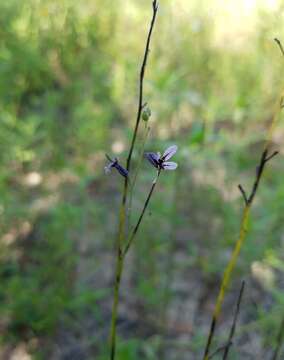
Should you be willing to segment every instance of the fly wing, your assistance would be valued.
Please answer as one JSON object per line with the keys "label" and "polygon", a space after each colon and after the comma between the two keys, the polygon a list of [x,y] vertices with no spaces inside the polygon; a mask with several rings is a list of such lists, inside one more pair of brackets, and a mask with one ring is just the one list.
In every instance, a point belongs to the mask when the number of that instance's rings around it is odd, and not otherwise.
{"label": "fly wing", "polygon": [[159,164],[159,158],[160,158],[157,153],[151,152],[146,152],[145,155],[146,159],[155,167],[158,168]]}
{"label": "fly wing", "polygon": [[162,157],[163,161],[167,161],[168,160],[175,154],[178,148],[176,145],[173,145],[171,146],[165,150],[165,151]]}
{"label": "fly wing", "polygon": [[163,162],[163,166],[162,164],[164,170],[175,170],[177,168],[178,164],[174,162]]}

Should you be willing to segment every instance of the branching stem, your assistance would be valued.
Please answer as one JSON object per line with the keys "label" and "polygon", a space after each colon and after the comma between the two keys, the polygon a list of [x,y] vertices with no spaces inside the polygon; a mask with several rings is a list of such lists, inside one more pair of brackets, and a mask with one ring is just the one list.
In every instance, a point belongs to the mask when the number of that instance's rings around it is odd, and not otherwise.
{"label": "branching stem", "polygon": [[[214,335],[217,322],[221,309],[224,299],[226,291],[232,275],[234,269],[242,246],[246,236],[248,223],[250,212],[251,206],[255,197],[266,163],[274,157],[278,152],[275,152],[268,156],[268,148],[265,148],[262,154],[257,168],[255,180],[253,184],[251,192],[249,196],[247,196],[245,191],[240,184],[239,187],[245,202],[240,229],[239,237],[236,244],[224,273],[219,292],[215,306],[213,314],[209,333],[204,353],[203,360],[209,360],[209,355],[210,349]],[[271,125],[274,126],[274,123]]]}
{"label": "branching stem", "polygon": [[[113,303],[111,324],[110,343],[110,359],[115,360],[116,350],[116,334],[117,312],[119,300],[119,293],[124,261],[123,250],[123,244],[125,236],[126,218],[127,209],[126,206],[128,190],[129,178],[125,177],[121,204],[120,208],[117,246],[117,254],[115,276],[115,285],[113,297]],[[158,0],[153,0],[152,4],[153,12],[149,30],[146,42],[145,50],[140,71],[139,86],[139,95],[137,113],[135,126],[127,159],[126,166],[127,171],[129,172],[131,164],[132,155],[137,137],[142,111],[144,106],[143,101],[143,96],[144,78],[150,46],[151,39],[156,19],[158,8]],[[139,228],[140,222],[138,226]],[[138,227],[136,231],[137,233]]]}
{"label": "branching stem", "polygon": [[157,183],[158,178],[160,174],[161,170],[159,168],[157,175],[152,183],[150,191],[147,197],[137,222],[131,234],[128,239],[126,246],[124,250],[122,250],[122,247],[118,247],[116,263],[115,280],[114,292],[113,299],[112,316],[111,323],[111,348],[110,359],[113,360],[115,359],[116,349],[116,332],[117,314],[119,299],[119,295],[121,280],[123,269],[125,256],[126,256],[131,246],[138,231],[143,218]]}

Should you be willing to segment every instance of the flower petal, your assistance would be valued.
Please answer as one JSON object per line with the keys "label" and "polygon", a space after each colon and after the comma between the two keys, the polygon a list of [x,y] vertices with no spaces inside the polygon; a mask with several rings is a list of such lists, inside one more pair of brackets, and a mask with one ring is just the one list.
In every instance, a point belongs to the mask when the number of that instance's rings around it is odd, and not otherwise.
{"label": "flower petal", "polygon": [[111,172],[111,168],[112,166],[111,165],[113,164],[110,164],[106,166],[105,165],[104,170],[105,174],[109,174]]}
{"label": "flower petal", "polygon": [[175,170],[177,168],[178,164],[174,162],[163,162],[162,166],[164,170]]}
{"label": "flower petal", "polygon": [[117,162],[112,166],[115,167],[122,176],[126,178],[128,175],[128,171],[124,168]]}
{"label": "flower petal", "polygon": [[147,152],[146,151],[145,156],[150,163],[155,167],[158,168],[159,166],[159,157],[156,153],[152,152]]}
{"label": "flower petal", "polygon": [[171,146],[165,150],[164,155],[163,153],[162,159],[165,161],[169,160],[176,152],[178,148],[176,145],[173,145]]}

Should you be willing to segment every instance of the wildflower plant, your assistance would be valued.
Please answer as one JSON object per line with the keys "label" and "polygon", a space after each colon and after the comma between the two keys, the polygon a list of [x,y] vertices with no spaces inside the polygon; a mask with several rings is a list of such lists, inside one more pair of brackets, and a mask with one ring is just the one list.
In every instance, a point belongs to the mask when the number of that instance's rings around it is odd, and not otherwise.
{"label": "wildflower plant", "polygon": [[[230,258],[224,272],[216,302],[214,308],[210,326],[210,328],[203,356],[203,360],[208,360],[211,358],[210,351],[216,328],[217,322],[219,318],[227,289],[229,285],[242,247],[246,238],[248,230],[248,225],[252,206],[260,184],[267,163],[277,155],[279,151],[274,151],[269,154],[271,148],[273,144],[272,138],[273,132],[282,112],[283,108],[284,91],[282,90],[275,106],[274,115],[271,122],[261,156],[258,164],[256,167],[256,172],[254,181],[250,193],[248,194],[240,183],[238,187],[243,198],[244,204],[240,226],[239,234]],[[274,39],[279,47],[282,54],[284,57],[284,50],[282,44],[278,39]],[[227,359],[228,350],[224,355],[223,359]]]}
{"label": "wildflower plant", "polygon": [[[169,161],[177,151],[177,145],[172,145],[165,150],[162,154],[158,152],[144,152],[148,134],[150,129],[148,125],[151,115],[151,111],[144,99],[143,88],[144,90],[144,78],[150,47],[151,38],[155,24],[158,8],[157,0],[153,0],[152,4],[153,12],[146,43],[144,55],[140,71],[138,103],[136,119],[125,167],[121,164],[117,158],[113,159],[107,155],[108,164],[105,167],[105,172],[109,174],[113,168],[121,175],[124,181],[119,217],[118,233],[116,247],[116,255],[115,278],[111,321],[110,338],[110,360],[115,360],[116,354],[116,348],[117,316],[121,281],[126,257],[135,239],[157,184],[159,177],[164,170],[175,170],[178,166],[177,162]],[[244,203],[239,235],[224,273],[214,309],[208,337],[203,357],[203,360],[208,360],[211,358],[210,351],[218,319],[220,314],[227,289],[229,285],[243,244],[245,240],[248,229],[248,223],[252,206],[262,177],[267,163],[279,153],[275,151],[271,153],[272,135],[276,123],[283,108],[284,93],[282,93],[280,99],[277,103],[275,113],[268,134],[256,171],[255,179],[250,192],[248,194],[240,184],[239,187]],[[130,218],[132,198],[137,178],[144,155],[150,164],[155,168],[156,174],[135,225],[131,226]],[[137,166],[132,171],[132,159],[133,153],[137,146],[138,133],[141,123],[141,119],[145,126],[145,135],[142,141],[138,158],[139,158]],[[243,284],[238,301],[237,308],[232,326],[226,346],[220,349],[225,350],[223,359],[228,357],[230,347],[233,338],[244,285]],[[278,42],[281,51],[284,56],[284,52],[280,42]]]}
{"label": "wildflower plant", "polygon": [[[125,167],[121,165],[117,158],[113,159],[107,155],[106,156],[109,162],[105,167],[105,172],[108,173],[115,168],[124,179],[124,184],[119,215],[119,220],[118,233],[116,247],[116,256],[115,279],[111,322],[110,339],[110,360],[114,360],[116,356],[116,341],[117,315],[121,280],[124,266],[125,258],[135,238],[138,231],[162,170],[173,170],[177,168],[177,163],[167,161],[177,152],[177,145],[170,146],[162,155],[151,152],[145,153],[145,156],[151,164],[155,167],[157,171],[139,216],[134,226],[131,227],[130,219],[132,199],[134,189],[137,177],[143,158],[146,141],[150,129],[148,123],[151,116],[151,110],[145,101],[143,92],[145,71],[149,53],[151,39],[156,19],[158,8],[158,4],[157,0],[153,0],[152,5],[153,12],[145,47],[144,55],[140,71],[139,86],[138,105],[135,125]],[[142,119],[145,126],[145,135],[143,139],[138,163],[136,169],[132,170],[132,156],[137,142],[138,132]]]}
{"label": "wildflower plant", "polygon": [[167,161],[176,153],[177,149],[177,145],[173,145],[168,148],[167,148],[162,156],[159,152],[157,153],[151,152],[145,153],[145,156],[152,165],[159,170],[175,170],[177,167],[177,163]]}
{"label": "wildflower plant", "polygon": [[[157,173],[152,183],[152,185],[143,206],[142,210],[134,227],[129,236],[124,239],[122,246],[119,247],[118,260],[119,268],[117,268],[116,277],[114,296],[114,302],[113,304],[117,311],[119,290],[122,272],[125,258],[134,240],[140,226],[146,210],[148,206],[153,193],[162,170],[175,170],[179,164],[167,161],[175,154],[178,148],[175,144],[166,149],[163,155],[161,157],[160,153],[148,152],[145,153],[145,158],[157,169]],[[129,172],[121,166],[116,158],[113,160],[107,156],[109,163],[105,168],[105,172],[109,173],[111,168],[115,168],[122,176],[130,181],[128,178],[129,176]],[[112,342],[111,353],[111,360],[115,359],[115,346],[113,349],[113,344]],[[112,329],[111,336],[113,336],[114,326],[117,325],[112,323]],[[112,341],[115,341],[115,338],[111,337]],[[113,312],[112,316],[117,315]],[[113,316],[111,321],[114,321]]]}

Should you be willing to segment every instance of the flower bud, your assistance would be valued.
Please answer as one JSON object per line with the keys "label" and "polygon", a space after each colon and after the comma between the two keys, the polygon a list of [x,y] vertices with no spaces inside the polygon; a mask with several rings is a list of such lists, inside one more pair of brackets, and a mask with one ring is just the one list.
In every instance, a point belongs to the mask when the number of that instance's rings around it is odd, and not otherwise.
{"label": "flower bud", "polygon": [[142,115],[142,119],[146,122],[148,121],[151,115],[151,109],[149,107],[145,107],[143,110]]}

